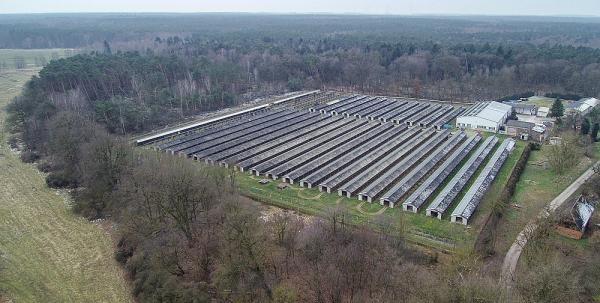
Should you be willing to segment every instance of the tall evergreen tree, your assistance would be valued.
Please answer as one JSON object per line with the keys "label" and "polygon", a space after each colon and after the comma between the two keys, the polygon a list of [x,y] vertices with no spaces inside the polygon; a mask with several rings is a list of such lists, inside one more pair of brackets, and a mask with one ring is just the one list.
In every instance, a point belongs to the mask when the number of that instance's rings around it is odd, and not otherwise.
{"label": "tall evergreen tree", "polygon": [[551,109],[551,116],[554,117],[562,117],[564,114],[564,107],[561,101],[557,98],[554,102]]}
{"label": "tall evergreen tree", "polygon": [[586,135],[590,133],[590,123],[588,119],[586,118],[584,118],[582,122],[581,129],[581,133],[582,135]]}
{"label": "tall evergreen tree", "polygon": [[591,131],[590,134],[592,141],[592,142],[596,142],[598,137],[597,137],[600,130],[600,123],[594,123]]}
{"label": "tall evergreen tree", "polygon": [[108,41],[104,40],[103,44],[104,48],[104,54],[110,55],[111,53],[112,55],[112,51],[110,45]]}

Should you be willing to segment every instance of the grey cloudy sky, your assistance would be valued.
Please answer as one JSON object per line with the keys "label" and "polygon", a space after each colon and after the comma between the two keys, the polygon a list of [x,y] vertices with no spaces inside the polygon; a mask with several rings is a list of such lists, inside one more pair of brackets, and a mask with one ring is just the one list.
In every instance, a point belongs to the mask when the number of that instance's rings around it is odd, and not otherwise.
{"label": "grey cloudy sky", "polygon": [[0,0],[0,13],[33,13],[56,12],[268,12],[272,13],[287,12],[309,13],[316,12],[382,14],[479,14],[502,15],[589,15],[600,16],[600,0],[395,0],[261,0],[102,0]]}

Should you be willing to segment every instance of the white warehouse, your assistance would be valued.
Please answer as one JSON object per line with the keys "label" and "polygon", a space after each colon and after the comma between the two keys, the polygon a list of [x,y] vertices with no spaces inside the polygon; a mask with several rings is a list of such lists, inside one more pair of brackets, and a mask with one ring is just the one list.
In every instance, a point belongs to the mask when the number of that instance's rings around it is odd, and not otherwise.
{"label": "white warehouse", "polygon": [[512,106],[493,101],[492,101],[490,102],[481,102],[472,106],[457,118],[456,125],[461,128],[466,129],[474,129],[492,132],[498,132],[507,119],[510,115],[512,110]]}

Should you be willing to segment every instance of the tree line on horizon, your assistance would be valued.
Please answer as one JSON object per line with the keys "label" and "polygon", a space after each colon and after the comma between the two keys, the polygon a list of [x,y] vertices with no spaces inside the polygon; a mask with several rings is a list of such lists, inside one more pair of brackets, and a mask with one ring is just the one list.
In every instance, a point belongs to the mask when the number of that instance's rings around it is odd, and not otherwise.
{"label": "tree line on horizon", "polygon": [[164,39],[158,37],[143,47],[134,43],[116,46],[105,41],[99,51],[51,61],[28,85],[30,89],[11,106],[19,106],[20,99],[32,98],[40,106],[35,109],[42,118],[52,111],[71,109],[91,115],[114,133],[142,132],[199,113],[234,106],[257,97],[290,91],[309,89],[331,89],[352,92],[449,100],[454,101],[501,100],[525,94],[537,94],[553,96],[599,96],[600,84],[600,50],[567,46],[532,48],[515,48],[508,46],[476,45],[472,44],[447,46],[426,42],[419,44],[398,42],[394,44],[380,43],[346,47],[328,39],[316,40],[288,39],[284,41],[241,39],[235,43],[224,43],[219,41],[193,40],[171,37]]}

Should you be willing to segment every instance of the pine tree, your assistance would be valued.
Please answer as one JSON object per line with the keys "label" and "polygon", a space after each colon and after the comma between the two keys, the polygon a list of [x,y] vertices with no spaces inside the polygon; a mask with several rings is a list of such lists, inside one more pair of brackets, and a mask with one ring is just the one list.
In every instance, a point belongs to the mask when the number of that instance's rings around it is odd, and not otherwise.
{"label": "pine tree", "polygon": [[108,41],[104,40],[104,54],[110,55],[111,53],[112,55],[112,51],[110,45]]}
{"label": "pine tree", "polygon": [[590,135],[593,143],[597,141],[598,132],[600,131],[600,124],[598,123],[594,123],[593,125],[592,132],[591,130]]}
{"label": "pine tree", "polygon": [[551,117],[562,117],[564,114],[564,107],[561,101],[557,98],[554,102],[551,109]]}
{"label": "pine tree", "polygon": [[581,129],[581,133],[582,135],[586,135],[589,134],[590,130],[590,123],[588,119],[586,117],[582,122]]}

